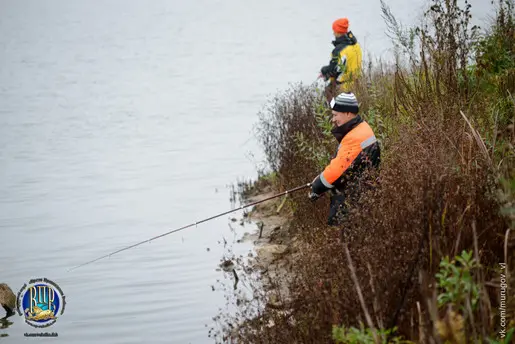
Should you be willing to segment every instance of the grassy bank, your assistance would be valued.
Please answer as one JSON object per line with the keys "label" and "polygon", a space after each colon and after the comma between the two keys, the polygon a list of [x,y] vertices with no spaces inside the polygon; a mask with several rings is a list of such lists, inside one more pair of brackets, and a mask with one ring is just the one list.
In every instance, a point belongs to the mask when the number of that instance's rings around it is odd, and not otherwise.
{"label": "grassy bank", "polygon": [[[244,303],[236,318],[230,319],[226,334],[243,343],[302,343],[445,342],[455,343],[476,342],[507,343],[508,333],[515,328],[515,256],[515,214],[515,16],[512,0],[498,2],[496,20],[487,31],[471,26],[469,5],[461,8],[452,0],[431,0],[424,22],[416,28],[402,28],[384,3],[383,12],[397,51],[395,64],[368,63],[354,89],[360,103],[361,115],[371,124],[382,146],[382,163],[375,187],[350,206],[348,219],[339,231],[325,225],[328,209],[327,196],[313,205],[303,193],[293,194],[286,206],[292,215],[288,235],[296,238],[295,259],[287,267],[288,298],[272,289],[255,296],[263,303],[273,298],[274,306],[247,313]],[[269,180],[278,191],[292,188],[310,181],[323,170],[337,146],[330,133],[329,111],[325,103],[325,95],[314,87],[299,85],[277,96],[260,115],[259,133],[273,177]],[[234,322],[243,323],[236,336],[230,329]]]}

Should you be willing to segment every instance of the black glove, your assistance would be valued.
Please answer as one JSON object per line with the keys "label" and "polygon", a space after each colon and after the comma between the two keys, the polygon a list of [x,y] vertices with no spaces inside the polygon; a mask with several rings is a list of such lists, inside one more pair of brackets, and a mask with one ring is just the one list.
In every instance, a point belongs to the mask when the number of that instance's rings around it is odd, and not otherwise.
{"label": "black glove", "polygon": [[315,193],[311,191],[308,194],[308,198],[313,202],[315,202],[319,197],[320,199],[321,195]]}

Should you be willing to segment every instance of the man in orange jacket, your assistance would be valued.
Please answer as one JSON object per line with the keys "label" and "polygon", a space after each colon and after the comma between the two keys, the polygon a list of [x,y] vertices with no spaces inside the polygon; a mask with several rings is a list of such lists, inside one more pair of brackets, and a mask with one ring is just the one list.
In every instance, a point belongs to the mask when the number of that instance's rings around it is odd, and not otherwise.
{"label": "man in orange jacket", "polygon": [[357,100],[354,94],[345,92],[332,99],[331,104],[333,129],[332,133],[339,143],[337,154],[321,174],[314,179],[309,197],[313,201],[317,199],[325,192],[331,190],[332,193],[328,225],[337,225],[341,223],[342,218],[346,211],[345,202],[351,200],[359,191],[360,183],[368,169],[380,166],[380,149],[372,128],[358,115],[359,109]]}

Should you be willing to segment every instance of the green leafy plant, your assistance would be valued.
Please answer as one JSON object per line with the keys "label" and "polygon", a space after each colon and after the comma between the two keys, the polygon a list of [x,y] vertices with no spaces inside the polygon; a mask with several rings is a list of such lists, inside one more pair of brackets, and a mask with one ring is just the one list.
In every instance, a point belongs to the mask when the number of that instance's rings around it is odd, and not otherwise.
{"label": "green leafy plant", "polygon": [[320,93],[313,105],[313,110],[315,117],[315,123],[318,129],[320,129],[322,133],[322,138],[318,140],[313,140],[313,138],[305,136],[303,132],[296,132],[294,137],[297,147],[297,152],[301,154],[309,160],[315,162],[318,169],[321,169],[328,165],[331,157],[329,152],[327,151],[327,147],[334,143],[334,139],[331,131],[333,127],[330,114],[327,106],[324,101],[322,94]]}
{"label": "green leafy plant", "polygon": [[306,158],[314,162],[319,169],[322,169],[329,164],[330,160],[330,156],[327,152],[324,146],[312,141],[308,138],[301,132],[297,132],[295,135],[295,141],[297,145],[298,149],[298,153],[302,154]]}
{"label": "green leafy plant", "polygon": [[452,303],[462,309],[465,307],[465,302],[469,297],[474,310],[479,300],[479,287],[475,282],[472,273],[474,269],[481,266],[472,256],[472,252],[468,252],[464,250],[459,257],[458,255],[451,261],[448,256],[444,257],[440,263],[440,270],[436,275],[438,286],[441,290],[437,299],[439,308]]}
{"label": "green leafy plant", "polygon": [[[333,326],[332,333],[332,337],[337,343],[364,344],[376,344],[373,331],[369,328],[365,328],[362,323],[360,328],[340,326]],[[381,329],[376,332],[377,337],[379,338],[380,342],[384,344],[389,343],[412,343],[412,342],[405,340],[401,337],[397,336],[391,336],[398,330],[395,328],[391,329]]]}

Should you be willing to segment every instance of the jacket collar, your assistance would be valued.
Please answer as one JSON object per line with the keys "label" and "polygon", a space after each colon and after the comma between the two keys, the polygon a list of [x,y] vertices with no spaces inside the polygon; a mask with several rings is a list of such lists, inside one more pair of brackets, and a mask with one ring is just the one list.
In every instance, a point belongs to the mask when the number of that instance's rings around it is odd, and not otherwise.
{"label": "jacket collar", "polygon": [[332,43],[335,47],[342,44],[347,45],[353,45],[357,43],[357,39],[356,38],[350,30],[349,32],[335,39]]}
{"label": "jacket collar", "polygon": [[345,135],[348,133],[358,125],[363,122],[362,118],[358,115],[357,116],[348,122],[340,126],[336,127],[331,130],[331,132],[336,139],[340,143]]}

